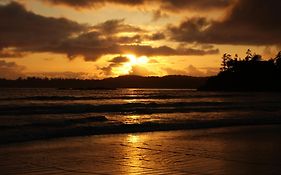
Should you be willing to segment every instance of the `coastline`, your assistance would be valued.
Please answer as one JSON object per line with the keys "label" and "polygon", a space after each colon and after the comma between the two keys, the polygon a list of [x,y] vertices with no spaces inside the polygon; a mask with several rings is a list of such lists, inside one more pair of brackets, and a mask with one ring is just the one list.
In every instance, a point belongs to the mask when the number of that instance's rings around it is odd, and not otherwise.
{"label": "coastline", "polygon": [[88,136],[101,135],[103,136],[115,134],[128,134],[143,133],[156,132],[167,131],[165,132],[174,131],[188,131],[204,129],[211,129],[222,128],[237,127],[237,128],[245,126],[249,127],[270,125],[275,126],[281,126],[281,119],[278,117],[270,117],[266,119],[265,118],[245,119],[231,119],[209,120],[203,121],[197,120],[186,121],[182,123],[152,123],[148,122],[137,124],[112,123],[112,121],[107,121],[110,123],[98,122],[93,126],[88,126],[90,125],[72,127],[72,126],[54,128],[48,125],[44,126],[40,126],[36,129],[24,128],[17,128],[7,129],[1,128],[2,132],[0,135],[0,145],[15,144],[23,142],[30,142],[38,140],[51,140],[59,138],[66,138]]}
{"label": "coastline", "polygon": [[159,174],[163,173],[172,174],[279,174],[281,170],[279,149],[281,145],[280,135],[281,129],[281,125],[268,125],[264,126],[249,126],[177,131],[161,132],[153,132],[129,134],[118,134],[110,135],[64,138],[1,146],[0,155],[6,158],[0,160],[0,169],[7,174],[117,174]]}

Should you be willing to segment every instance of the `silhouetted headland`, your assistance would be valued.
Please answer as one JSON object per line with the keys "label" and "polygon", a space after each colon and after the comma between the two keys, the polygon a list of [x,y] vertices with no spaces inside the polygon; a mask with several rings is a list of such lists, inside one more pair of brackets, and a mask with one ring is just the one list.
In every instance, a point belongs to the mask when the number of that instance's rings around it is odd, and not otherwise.
{"label": "silhouetted headland", "polygon": [[229,54],[224,54],[222,58],[222,65],[220,73],[216,76],[209,78],[206,84],[198,90],[219,91],[281,91],[281,50],[276,57],[268,60],[263,60],[261,56],[262,55],[252,54],[250,49],[248,50],[244,59],[239,58],[236,54],[234,58]]}
{"label": "silhouetted headland", "polygon": [[16,80],[12,80],[0,79],[0,88],[56,88],[62,90],[111,90],[119,88],[165,88],[178,89],[182,88],[195,89],[203,85],[207,81],[208,77],[194,77],[188,76],[172,75],[161,77],[146,77],[130,75],[122,76],[114,78],[108,78],[101,80],[91,80],[69,79],[54,79],[42,78],[30,77],[25,79],[19,78]]}

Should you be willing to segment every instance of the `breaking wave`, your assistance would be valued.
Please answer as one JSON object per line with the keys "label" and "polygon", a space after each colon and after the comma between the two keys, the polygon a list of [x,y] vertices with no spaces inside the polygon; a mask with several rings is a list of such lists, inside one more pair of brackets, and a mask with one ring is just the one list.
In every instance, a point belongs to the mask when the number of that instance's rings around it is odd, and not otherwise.
{"label": "breaking wave", "polygon": [[188,90],[165,90],[153,89],[149,90],[135,89],[123,89],[111,91],[59,91],[52,89],[8,89],[4,91],[0,91],[0,144],[24,141],[71,136],[82,136],[96,134],[107,134],[160,131],[209,128],[219,127],[249,125],[272,124],[281,124],[281,94],[277,93],[238,93],[200,92]]}

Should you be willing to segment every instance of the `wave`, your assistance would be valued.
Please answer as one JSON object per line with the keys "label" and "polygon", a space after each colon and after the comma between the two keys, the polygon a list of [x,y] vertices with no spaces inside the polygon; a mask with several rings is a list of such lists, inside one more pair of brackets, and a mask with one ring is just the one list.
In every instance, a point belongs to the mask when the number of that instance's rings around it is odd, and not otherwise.
{"label": "wave", "polygon": [[223,94],[203,95],[154,95],[134,95],[128,94],[130,95],[114,96],[103,96],[99,97],[93,96],[36,96],[22,97],[18,97],[0,98],[0,101],[22,100],[42,101],[65,101],[69,100],[73,101],[92,100],[119,100],[117,99],[123,100],[142,99],[164,99],[162,100],[169,99],[185,99],[204,98],[224,98],[241,97],[245,97],[250,95],[244,94]]}
{"label": "wave", "polygon": [[98,105],[90,104],[52,104],[48,103],[44,104],[4,105],[0,105],[0,115],[27,115],[50,114],[71,114],[94,113],[122,113],[141,114],[164,113],[194,112],[208,112],[217,111],[232,110],[236,110],[241,111],[246,110],[269,111],[280,110],[280,103],[257,103],[259,104],[250,103],[218,102],[179,102],[159,103],[154,103],[136,103],[114,104],[96,104]]}
{"label": "wave", "polygon": [[39,121],[28,123],[19,124],[5,125],[0,125],[1,129],[15,129],[19,127],[26,127],[24,128],[30,127],[28,128],[37,127],[65,127],[75,125],[83,124],[87,124],[99,122],[106,122],[109,120],[104,116],[90,116],[92,117],[77,118],[65,119],[61,119],[45,121]]}
{"label": "wave", "polygon": [[[71,120],[66,120],[65,123],[53,122],[46,124],[42,125],[34,123],[33,125],[28,125],[12,128],[0,128],[0,130],[2,133],[0,139],[0,144],[4,144],[43,139],[57,138],[62,137],[84,136],[93,135],[110,134],[131,133],[142,132],[163,131],[182,130],[201,129],[223,127],[227,127],[251,125],[272,125],[281,124],[281,116],[262,117],[248,118],[225,119],[203,120],[187,120],[179,122],[166,123],[146,122],[138,124],[126,124],[118,122],[108,121],[105,117],[101,116],[102,117],[95,117],[83,119]],[[88,122],[98,122],[103,124],[89,125]],[[74,125],[74,123],[78,124],[80,125]]]}
{"label": "wave", "polygon": [[[30,90],[26,92],[18,92],[14,90],[0,97],[0,144],[24,141],[62,137],[93,135],[98,134],[108,134],[142,132],[210,128],[230,126],[272,124],[281,124],[281,116],[280,95],[276,94],[224,93],[209,93],[188,91],[176,91],[154,90],[136,91],[122,90],[111,92],[100,91],[98,92],[67,92],[40,91]],[[132,117],[133,115],[140,117],[136,119]]]}

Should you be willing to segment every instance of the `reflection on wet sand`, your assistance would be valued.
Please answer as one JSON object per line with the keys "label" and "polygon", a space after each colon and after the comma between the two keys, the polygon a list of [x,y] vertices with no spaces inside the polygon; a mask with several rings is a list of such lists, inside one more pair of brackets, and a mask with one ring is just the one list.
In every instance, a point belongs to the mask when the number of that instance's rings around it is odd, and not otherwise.
{"label": "reflection on wet sand", "polygon": [[142,172],[142,167],[145,155],[142,149],[137,149],[135,148],[141,147],[144,140],[143,140],[144,138],[140,136],[136,135],[130,135],[130,133],[124,141],[124,145],[121,147],[123,148],[122,150],[126,156],[125,159],[127,161],[125,161],[128,166],[123,167],[125,172],[130,175],[133,174],[140,172]]}
{"label": "reflection on wet sand", "polygon": [[50,174],[114,174],[222,174],[228,174],[232,175],[241,174],[280,174],[281,170],[280,157],[281,140],[280,136],[281,126],[260,126],[258,127],[244,127],[213,129],[203,130],[160,132],[97,136],[69,138],[2,146],[0,150],[0,169],[3,174],[35,174]]}

